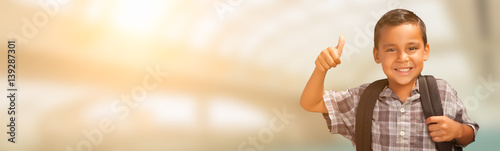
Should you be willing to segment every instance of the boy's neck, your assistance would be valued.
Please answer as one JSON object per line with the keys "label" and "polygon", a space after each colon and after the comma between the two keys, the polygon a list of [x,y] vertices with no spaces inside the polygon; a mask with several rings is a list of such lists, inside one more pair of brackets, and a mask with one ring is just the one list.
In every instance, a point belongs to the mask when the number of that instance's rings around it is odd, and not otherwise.
{"label": "boy's neck", "polygon": [[394,82],[390,82],[389,80],[389,86],[388,86],[400,99],[404,104],[409,96],[410,97],[412,91],[416,83],[416,79],[414,79],[406,85],[400,85]]}

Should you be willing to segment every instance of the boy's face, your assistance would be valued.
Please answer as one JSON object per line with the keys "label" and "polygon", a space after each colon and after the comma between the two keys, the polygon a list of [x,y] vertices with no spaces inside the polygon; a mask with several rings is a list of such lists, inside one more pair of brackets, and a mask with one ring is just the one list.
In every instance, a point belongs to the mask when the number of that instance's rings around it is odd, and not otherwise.
{"label": "boy's face", "polygon": [[381,64],[384,72],[391,83],[401,85],[415,84],[416,78],[421,72],[423,68],[423,62],[427,60],[429,56],[429,44],[424,45],[419,25],[409,24],[400,24],[402,25],[392,26],[387,25],[382,27],[380,30],[378,50],[374,47],[373,52],[376,63]]}

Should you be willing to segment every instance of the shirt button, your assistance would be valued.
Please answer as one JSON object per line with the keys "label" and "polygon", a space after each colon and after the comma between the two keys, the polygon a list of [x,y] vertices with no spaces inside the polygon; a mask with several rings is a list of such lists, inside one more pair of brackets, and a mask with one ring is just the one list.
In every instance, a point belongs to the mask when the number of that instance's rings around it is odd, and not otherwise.
{"label": "shirt button", "polygon": [[404,136],[405,132],[403,131],[401,131],[400,134],[402,136]]}
{"label": "shirt button", "polygon": [[402,108],[399,110],[403,113],[406,111],[404,110],[406,109]]}

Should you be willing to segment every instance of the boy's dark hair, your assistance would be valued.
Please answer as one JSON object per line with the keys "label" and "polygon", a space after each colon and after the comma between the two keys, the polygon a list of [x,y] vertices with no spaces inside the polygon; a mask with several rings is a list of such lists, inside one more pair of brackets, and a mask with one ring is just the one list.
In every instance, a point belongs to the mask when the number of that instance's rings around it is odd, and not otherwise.
{"label": "boy's dark hair", "polygon": [[427,43],[426,28],[424,23],[417,15],[410,11],[405,9],[394,9],[386,13],[380,18],[376,24],[374,31],[374,44],[376,49],[378,50],[378,45],[380,33],[380,29],[384,26],[386,25],[395,26],[407,23],[418,25],[420,28],[423,41],[425,46]]}

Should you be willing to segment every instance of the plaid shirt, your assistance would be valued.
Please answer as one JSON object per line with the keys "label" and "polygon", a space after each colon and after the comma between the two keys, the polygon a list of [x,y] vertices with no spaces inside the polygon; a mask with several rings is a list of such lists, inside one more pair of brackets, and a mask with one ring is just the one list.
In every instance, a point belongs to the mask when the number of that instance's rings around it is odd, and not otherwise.
{"label": "plaid shirt", "polygon": [[[437,150],[434,143],[429,135],[425,121],[420,99],[418,80],[413,89],[409,98],[403,103],[393,91],[387,87],[381,92],[373,111],[372,134],[372,150],[379,150]],[[370,83],[367,83],[355,88],[350,88],[346,91],[333,91],[335,90],[326,91],[323,97],[326,106],[329,113],[323,113],[324,117],[332,134],[340,134],[350,140],[354,147],[356,109],[362,93]],[[480,126],[470,119],[463,104],[457,96],[456,92],[446,81],[436,78],[444,113],[449,118],[472,127],[474,132],[475,137]]]}

